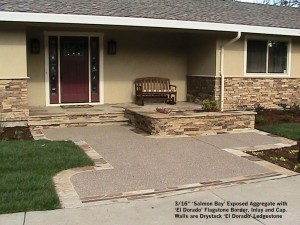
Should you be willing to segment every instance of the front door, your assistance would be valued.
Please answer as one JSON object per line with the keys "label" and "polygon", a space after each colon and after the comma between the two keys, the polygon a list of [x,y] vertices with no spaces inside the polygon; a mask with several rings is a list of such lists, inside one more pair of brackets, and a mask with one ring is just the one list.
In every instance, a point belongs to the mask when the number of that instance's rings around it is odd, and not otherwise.
{"label": "front door", "polygon": [[89,64],[88,37],[74,37],[64,36],[60,38],[60,66],[61,88],[61,103],[80,103],[89,102]]}

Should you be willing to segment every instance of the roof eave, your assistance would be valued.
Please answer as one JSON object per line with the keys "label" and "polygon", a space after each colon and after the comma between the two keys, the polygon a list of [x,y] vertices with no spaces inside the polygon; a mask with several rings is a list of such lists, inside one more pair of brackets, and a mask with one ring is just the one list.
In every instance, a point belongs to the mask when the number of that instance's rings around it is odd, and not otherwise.
{"label": "roof eave", "polygon": [[16,12],[12,12],[0,11],[0,21],[13,22],[23,22],[46,23],[76,24],[104,25],[121,26],[146,27],[161,28],[186,29],[195,30],[220,31],[227,32],[240,32],[245,33],[266,34],[290,36],[300,36],[300,29],[281,28],[273,27],[257,26],[234,24],[217,23],[207,22],[186,21],[176,20],[156,19],[146,18],[124,17],[101,16],[85,15],[63,14],[38,13]]}

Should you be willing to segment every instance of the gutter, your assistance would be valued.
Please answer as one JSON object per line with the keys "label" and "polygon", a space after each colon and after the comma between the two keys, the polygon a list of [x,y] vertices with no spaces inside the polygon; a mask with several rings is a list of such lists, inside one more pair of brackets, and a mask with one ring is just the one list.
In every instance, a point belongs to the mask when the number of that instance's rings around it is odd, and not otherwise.
{"label": "gutter", "polygon": [[240,30],[237,34],[237,36],[228,42],[222,45],[221,48],[221,60],[220,64],[221,70],[220,68],[221,82],[221,110],[223,113],[224,109],[224,94],[225,82],[224,65],[224,55],[225,47],[227,47],[240,39],[242,31],[241,33]]}
{"label": "gutter", "polygon": [[0,22],[13,22],[36,23],[44,23],[67,24],[80,24],[99,25],[120,26],[143,27],[162,28],[179,29],[202,30],[212,31],[235,32],[276,35],[291,36],[300,37],[300,29],[284,28],[277,27],[257,26],[252,25],[230,24],[211,22],[184,21],[182,20],[158,19],[149,18],[127,17],[101,16],[86,15],[66,14],[42,13],[16,12],[8,12],[0,10]]}

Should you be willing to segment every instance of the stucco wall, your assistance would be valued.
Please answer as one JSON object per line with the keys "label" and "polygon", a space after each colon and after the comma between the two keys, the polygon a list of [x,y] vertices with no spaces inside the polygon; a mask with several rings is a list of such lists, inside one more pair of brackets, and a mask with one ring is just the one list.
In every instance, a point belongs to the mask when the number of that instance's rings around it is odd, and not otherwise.
{"label": "stucco wall", "polygon": [[176,33],[148,32],[133,31],[110,31],[105,33],[105,43],[110,39],[114,39],[117,43],[117,55],[107,55],[105,50],[104,59],[104,93],[105,103],[115,103],[130,102],[134,101],[134,88],[133,83],[136,78],[151,76],[165,77],[170,78],[172,84],[177,85],[178,97],[178,101],[186,101],[186,85],[187,63],[186,45],[184,35]]}
{"label": "stucco wall", "polygon": [[30,46],[30,43],[31,39],[36,38],[40,40],[40,53],[38,54],[31,54],[29,50],[27,53],[28,65],[28,74],[29,78],[28,83],[28,91],[29,105],[32,106],[37,105],[37,106],[41,105],[45,105],[45,62],[44,41],[44,37],[43,32],[35,30],[31,30],[27,32],[27,45]]}
{"label": "stucco wall", "polygon": [[[224,73],[226,77],[244,77],[245,69],[245,55],[244,51],[245,47],[245,36],[242,36],[240,40],[225,48],[224,59]],[[291,47],[291,56],[290,61],[291,59],[290,78],[300,78],[300,41],[292,38]],[[217,71],[220,71],[220,51],[219,51],[222,44],[226,42],[231,39],[225,40],[219,39],[217,42]],[[271,75],[265,75],[265,79],[266,78]],[[260,38],[264,38],[264,36],[259,36]],[[287,41],[290,39],[286,39]]]}
{"label": "stucco wall", "polygon": [[[104,104],[134,102],[134,88],[133,83],[136,78],[150,76],[170,77],[172,84],[177,85],[178,93],[178,101],[186,101],[186,95],[187,54],[186,47],[185,35],[181,33],[169,32],[151,31],[121,30],[117,31],[108,29],[88,29],[84,30],[72,27],[71,31],[92,32],[99,32],[104,34]],[[44,82],[45,78],[45,59],[43,37],[43,31],[58,30],[44,27],[42,28],[29,28],[27,32],[27,42],[29,43],[30,39],[38,37],[41,41],[41,53],[37,55],[28,53],[28,75],[30,78],[28,83],[29,89],[29,105],[34,106],[41,106],[45,105],[45,86]],[[117,43],[117,55],[109,55],[106,53],[107,41],[113,38]]]}
{"label": "stucco wall", "polygon": [[191,35],[188,40],[188,75],[196,75],[215,76],[216,74],[216,36],[194,34],[196,35]]}
{"label": "stucco wall", "polygon": [[24,27],[20,26],[16,26],[9,24],[1,24],[0,27],[0,79],[8,79],[25,78],[27,77],[26,46],[26,32]]}
{"label": "stucco wall", "polygon": [[299,40],[293,39],[292,42],[292,49],[291,66],[291,77],[300,78],[300,38],[297,39]]}

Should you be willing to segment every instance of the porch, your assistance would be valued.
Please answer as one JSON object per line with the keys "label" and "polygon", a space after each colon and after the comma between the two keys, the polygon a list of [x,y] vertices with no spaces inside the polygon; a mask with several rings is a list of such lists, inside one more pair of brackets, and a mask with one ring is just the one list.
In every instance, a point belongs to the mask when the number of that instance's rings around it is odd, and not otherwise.
{"label": "porch", "polygon": [[184,102],[179,102],[175,105],[170,105],[162,103],[150,103],[143,106],[139,106],[135,104],[131,103],[114,104],[94,105],[88,105],[90,104],[82,105],[57,106],[49,107],[33,106],[29,107],[29,116],[28,125],[32,127],[41,127],[45,128],[52,127],[62,127],[85,126],[99,125],[118,124],[127,124],[129,121],[129,119],[125,117],[125,110],[143,111],[152,112],[156,112],[156,107],[164,107],[170,110],[175,111],[192,111],[201,109],[200,105],[194,103]]}
{"label": "porch", "polygon": [[[162,103],[150,103],[143,106],[139,106],[131,103],[123,104],[93,105],[80,105],[53,107],[30,107],[30,114],[28,124],[34,132],[44,128],[80,127],[87,126],[112,125],[125,125],[129,124],[149,135],[171,136],[176,135],[204,135],[221,133],[231,131],[238,129],[254,129],[255,112],[246,111],[216,112],[203,112],[201,105],[188,102],[179,102],[175,105],[170,105]],[[168,113],[163,113],[157,112],[156,108],[165,108]]]}

